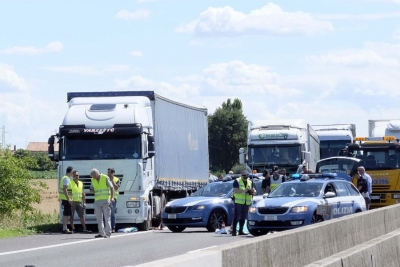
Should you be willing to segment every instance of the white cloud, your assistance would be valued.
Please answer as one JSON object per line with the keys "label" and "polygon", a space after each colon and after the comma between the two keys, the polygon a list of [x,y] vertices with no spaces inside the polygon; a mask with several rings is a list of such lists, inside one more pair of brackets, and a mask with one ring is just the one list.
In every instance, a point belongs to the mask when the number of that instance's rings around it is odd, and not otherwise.
{"label": "white cloud", "polygon": [[97,75],[101,75],[108,72],[128,72],[133,70],[130,66],[126,65],[115,65],[95,66],[91,66],[77,65],[75,66],[55,66],[45,67],[44,69],[55,72],[62,73],[73,74],[86,75],[93,76]]}
{"label": "white cloud", "polygon": [[58,41],[57,41],[49,43],[46,47],[42,48],[38,48],[33,46],[18,46],[1,50],[2,53],[10,55],[14,54],[21,55],[35,55],[47,53],[55,53],[59,52],[63,50],[63,44]]}
{"label": "white cloud", "polygon": [[324,20],[375,20],[382,19],[395,18],[400,17],[400,12],[391,12],[387,13],[380,13],[360,14],[319,14],[315,16],[318,18]]}
{"label": "white cloud", "polygon": [[131,12],[127,10],[122,10],[118,12],[115,16],[115,17],[119,19],[130,20],[138,20],[148,18],[150,15],[150,11],[145,9],[138,9],[138,10]]}
{"label": "white cloud", "polygon": [[398,40],[400,40],[400,27],[396,29],[393,31],[393,37]]}
{"label": "white cloud", "polygon": [[[0,63],[0,82],[2,82],[11,87],[19,89],[23,89],[27,88],[27,84],[26,84],[24,79],[17,74],[14,70],[12,66],[6,64]],[[1,88],[0,91],[2,91]]]}
{"label": "white cloud", "polygon": [[136,51],[131,51],[130,54],[131,56],[136,57],[142,57],[143,55],[144,54],[140,51],[134,50]]}
{"label": "white cloud", "polygon": [[333,25],[327,21],[317,19],[306,13],[300,11],[296,12],[285,12],[277,4],[270,3],[259,9],[253,10],[248,14],[236,11],[232,7],[228,6],[220,8],[210,7],[199,15],[199,18],[183,25],[179,26],[175,31],[186,33],[193,33],[196,35],[221,35],[230,36],[234,35],[255,34],[285,35],[302,34],[312,35],[313,34],[330,32],[334,30]]}
{"label": "white cloud", "polygon": [[395,59],[388,57],[384,57],[380,55],[375,51],[371,49],[363,49],[359,50],[354,49],[350,50],[346,50],[338,51],[330,53],[320,56],[310,56],[309,59],[310,60],[317,63],[328,64],[336,64],[350,66],[355,66],[364,67],[373,65],[374,66],[378,66],[399,67],[400,65],[399,61]]}

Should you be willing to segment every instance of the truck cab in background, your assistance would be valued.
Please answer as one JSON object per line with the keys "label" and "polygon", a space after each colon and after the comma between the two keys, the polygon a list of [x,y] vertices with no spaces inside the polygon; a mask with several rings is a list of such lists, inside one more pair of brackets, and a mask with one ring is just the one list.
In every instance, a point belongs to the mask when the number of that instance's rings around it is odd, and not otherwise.
{"label": "truck cab in background", "polygon": [[243,148],[239,149],[239,163],[246,164],[251,169],[261,174],[265,168],[271,170],[274,165],[278,165],[280,168],[284,168],[291,174],[300,172],[302,165],[307,164],[310,170],[315,171],[317,162],[320,158],[320,145],[318,136],[311,126],[303,120],[282,120],[270,121],[261,121],[249,122],[248,128],[247,149]]}
{"label": "truck cab in background", "polygon": [[345,148],[348,143],[352,143],[354,138],[356,135],[356,124],[331,124],[329,125],[312,125],[313,129],[317,132],[320,140],[320,158],[323,159],[338,156],[338,153],[344,148]]}

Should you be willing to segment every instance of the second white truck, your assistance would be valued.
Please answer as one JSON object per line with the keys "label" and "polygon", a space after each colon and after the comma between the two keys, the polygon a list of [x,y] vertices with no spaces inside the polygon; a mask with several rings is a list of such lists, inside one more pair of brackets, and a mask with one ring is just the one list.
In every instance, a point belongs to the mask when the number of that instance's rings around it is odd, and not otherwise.
{"label": "second white truck", "polygon": [[271,169],[275,164],[280,168],[285,168],[289,174],[300,172],[302,164],[308,164],[308,168],[312,171],[315,171],[316,165],[320,157],[320,142],[317,134],[310,125],[303,120],[269,120],[261,121],[249,122],[248,128],[247,151],[242,147],[239,151],[239,160],[241,164],[245,164],[245,154],[247,154],[247,165],[253,170],[257,172],[261,172],[265,169]]}
{"label": "second white truck", "polygon": [[356,134],[356,124],[331,124],[329,125],[312,125],[313,129],[317,132],[320,140],[320,158],[323,159],[331,157],[338,156],[339,151],[345,148],[348,143],[352,143]]}

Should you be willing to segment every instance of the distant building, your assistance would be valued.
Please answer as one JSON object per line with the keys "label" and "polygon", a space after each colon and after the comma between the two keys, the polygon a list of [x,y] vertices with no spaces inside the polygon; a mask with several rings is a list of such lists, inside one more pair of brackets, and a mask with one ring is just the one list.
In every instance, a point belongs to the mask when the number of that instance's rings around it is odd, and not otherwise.
{"label": "distant building", "polygon": [[[26,149],[27,150],[34,153],[37,152],[43,152],[47,153],[48,151],[48,143],[46,142],[29,142],[29,143]],[[58,153],[59,148],[58,147],[58,143],[54,144],[54,151]]]}

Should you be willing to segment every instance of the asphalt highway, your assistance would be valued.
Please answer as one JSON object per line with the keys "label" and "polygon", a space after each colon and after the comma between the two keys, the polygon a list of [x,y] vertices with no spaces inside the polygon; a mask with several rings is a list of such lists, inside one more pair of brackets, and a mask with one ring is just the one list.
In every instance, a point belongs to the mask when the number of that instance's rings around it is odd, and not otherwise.
{"label": "asphalt highway", "polygon": [[32,265],[36,267],[57,267],[66,266],[71,267],[75,266],[96,267],[106,266],[109,267],[126,267],[162,259],[187,253],[194,253],[202,249],[242,240],[248,238],[255,238],[250,235],[233,237],[229,235],[218,235],[214,233],[207,232],[205,228],[188,228],[181,233],[172,233],[166,228],[163,230],[152,230],[147,232],[117,233],[113,234],[111,238],[107,239],[95,239],[93,234],[86,234],[78,233],[70,235],[54,233],[0,240],[0,266],[9,267],[23,267],[27,265]]}

